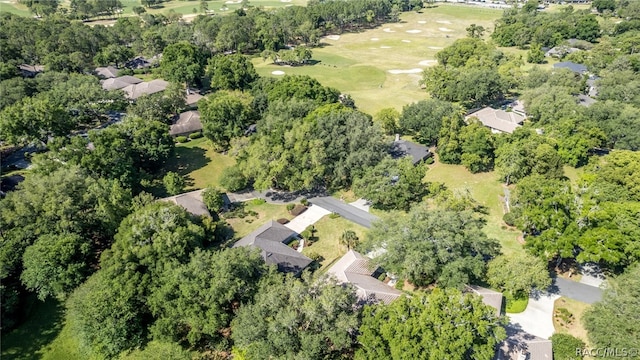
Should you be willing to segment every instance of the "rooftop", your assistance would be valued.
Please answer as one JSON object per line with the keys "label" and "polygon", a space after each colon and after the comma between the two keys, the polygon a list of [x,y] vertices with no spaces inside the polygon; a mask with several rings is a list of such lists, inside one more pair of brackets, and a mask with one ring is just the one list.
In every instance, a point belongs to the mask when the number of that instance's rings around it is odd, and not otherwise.
{"label": "rooftop", "polygon": [[232,247],[247,246],[252,246],[260,249],[263,258],[267,264],[277,265],[279,270],[283,272],[287,272],[298,273],[311,264],[312,260],[285,244],[289,240],[298,234],[294,231],[275,221],[271,220],[259,228],[235,243]]}
{"label": "rooftop", "polygon": [[179,114],[178,118],[175,123],[171,126],[169,131],[170,135],[175,136],[183,134],[187,134],[195,132],[202,130],[202,124],[200,120],[200,113],[197,111],[188,111]]}
{"label": "rooftop", "polygon": [[106,67],[98,67],[95,69],[95,73],[100,76],[106,79],[118,77],[117,76],[119,70],[116,68],[112,66],[108,66]]}
{"label": "rooftop", "polygon": [[404,140],[397,138],[394,142],[390,151],[393,158],[399,158],[407,156],[410,156],[414,165],[427,158],[433,155],[426,146],[421,145],[410,141]]}
{"label": "rooftop", "polygon": [[389,303],[399,297],[402,293],[398,290],[373,277],[378,267],[371,266],[368,258],[353,250],[350,250],[329,269],[328,273],[334,275],[341,283],[349,283],[356,287],[358,296],[362,302],[378,302]]}
{"label": "rooftop", "polygon": [[557,69],[562,68],[566,68],[574,72],[579,73],[585,73],[587,72],[587,68],[585,65],[579,64],[572,62],[560,62],[553,65],[553,67]]}
{"label": "rooftop", "polygon": [[467,286],[467,291],[475,294],[480,296],[484,304],[490,306],[496,310],[496,315],[500,316],[502,309],[503,297],[502,293],[489,289],[474,285]]}
{"label": "rooftop", "polygon": [[524,116],[516,112],[507,112],[503,110],[490,108],[491,107],[486,107],[478,111],[468,114],[464,119],[468,119],[475,116],[485,126],[493,130],[506,133],[511,133],[524,122],[525,118]]}
{"label": "rooftop", "polygon": [[506,329],[507,333],[507,337],[500,345],[493,360],[520,360],[524,359],[531,360],[553,360],[552,348],[552,344],[551,340],[543,339],[507,325]]}
{"label": "rooftop", "polygon": [[197,190],[190,192],[186,193],[161,199],[163,201],[168,201],[178,205],[182,207],[190,213],[197,216],[204,216],[211,217],[210,213],[205,205],[202,200],[202,190]]}
{"label": "rooftop", "polygon": [[126,94],[129,99],[136,99],[143,95],[147,95],[157,93],[166,90],[169,84],[167,81],[160,79],[155,79],[149,82],[141,82],[130,85],[123,88],[122,89]]}
{"label": "rooftop", "polygon": [[142,82],[142,80],[138,78],[131,76],[125,75],[127,76],[122,76],[108,79],[102,81],[102,85],[103,89],[108,90],[116,90],[125,88],[134,84],[138,84]]}

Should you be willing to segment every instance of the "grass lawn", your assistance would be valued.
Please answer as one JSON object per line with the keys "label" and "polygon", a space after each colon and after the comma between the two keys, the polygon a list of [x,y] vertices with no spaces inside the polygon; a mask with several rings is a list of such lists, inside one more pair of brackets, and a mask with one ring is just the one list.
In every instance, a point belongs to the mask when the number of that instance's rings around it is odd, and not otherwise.
{"label": "grass lawn", "polygon": [[489,211],[487,218],[487,223],[484,228],[485,233],[490,237],[498,239],[502,246],[502,252],[507,255],[517,252],[523,251],[522,245],[517,241],[517,237],[521,234],[516,230],[507,227],[502,220],[503,214],[503,208],[500,196],[504,196],[504,190],[503,185],[495,172],[491,172],[472,174],[463,165],[453,165],[443,164],[438,161],[432,165],[430,165],[425,177],[425,181],[442,182],[450,189],[454,191],[469,191],[472,197],[481,204],[487,207]]}
{"label": "grass lawn", "polygon": [[245,212],[255,211],[258,215],[254,216],[245,216],[244,218],[234,217],[236,218],[225,219],[232,227],[234,230],[234,237],[239,239],[250,233],[270,220],[276,220],[282,218],[292,219],[293,217],[287,210],[285,205],[262,203],[248,201],[243,203]]}
{"label": "grass lawn", "polygon": [[519,313],[523,312],[526,308],[528,304],[529,298],[527,295],[517,298],[513,298],[505,294],[505,311],[512,314]]}
{"label": "grass lawn", "polygon": [[[590,306],[589,304],[563,297],[561,297],[555,301],[554,308],[554,316],[553,320],[555,331],[558,333],[565,333],[581,339],[587,344],[589,344],[587,332],[582,322],[582,315]],[[572,316],[570,321],[568,322],[564,320],[558,311],[559,308],[564,308],[570,312]]]}
{"label": "grass lawn", "polygon": [[343,232],[347,230],[353,230],[361,241],[364,240],[367,229],[341,217],[332,219],[330,216],[325,216],[315,224],[317,240],[310,246],[305,246],[303,250],[303,254],[308,255],[311,253],[317,253],[325,259],[321,263],[321,271],[327,269],[338,259],[346,253],[346,247],[340,244],[339,239]]}
{"label": "grass lawn", "polygon": [[[451,44],[457,39],[466,36],[466,27],[473,23],[492,29],[494,21],[502,15],[501,10],[438,3],[436,7],[424,9],[419,13],[409,12],[401,14],[401,22],[385,24],[376,28],[357,33],[341,34],[339,40],[323,39],[325,46],[313,49],[313,59],[320,62],[312,66],[288,67],[275,65],[269,60],[265,61],[261,58],[254,58],[253,62],[259,74],[263,76],[273,76],[272,72],[278,70],[290,74],[308,75],[314,77],[324,85],[334,87],[351,95],[360,109],[370,114],[374,114],[382,108],[391,107],[401,110],[404,105],[427,98],[426,92],[420,89],[418,82],[421,77],[421,70],[434,63],[435,55],[440,49]],[[392,74],[389,70],[411,70],[410,73]]]}
{"label": "grass lawn", "polygon": [[4,1],[0,2],[0,13],[8,12],[11,13],[22,16],[29,17],[33,16],[33,15],[26,6],[18,3],[17,0],[12,0],[7,2]]}
{"label": "grass lawn", "polygon": [[176,145],[175,156],[168,160],[165,166],[165,171],[173,171],[186,177],[187,183],[187,190],[201,189],[209,186],[220,187],[219,183],[221,172],[226,168],[235,164],[235,159],[229,156],[216,152],[206,138],[202,138]]}

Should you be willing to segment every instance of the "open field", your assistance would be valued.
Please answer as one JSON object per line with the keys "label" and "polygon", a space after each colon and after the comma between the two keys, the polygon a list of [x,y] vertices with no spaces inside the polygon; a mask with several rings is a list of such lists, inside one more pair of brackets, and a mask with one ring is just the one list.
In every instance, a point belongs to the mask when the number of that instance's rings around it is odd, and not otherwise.
{"label": "open field", "polygon": [[441,49],[451,44],[457,39],[466,36],[466,27],[473,23],[492,29],[494,21],[501,16],[502,10],[439,3],[437,7],[424,9],[419,13],[414,12],[402,13],[400,23],[389,23],[376,28],[358,33],[347,33],[322,39],[325,46],[313,49],[313,59],[320,62],[311,66],[290,67],[274,65],[270,60],[264,61],[260,57],[253,60],[259,75],[272,76],[272,71],[282,71],[286,74],[309,75],[319,80],[323,85],[334,87],[352,96],[361,110],[373,114],[383,108],[393,107],[399,110],[405,105],[429,97],[418,85],[422,70],[435,64],[435,54]]}
{"label": "open field", "polygon": [[555,331],[558,333],[565,333],[581,339],[589,346],[589,342],[587,332],[582,321],[582,316],[586,310],[590,307],[590,305],[579,301],[563,297],[561,297],[555,301],[554,308],[554,314],[558,308],[565,308],[574,316],[570,324],[564,324],[559,318],[554,316],[553,320]]}
{"label": "open field", "polygon": [[225,218],[225,220],[234,230],[234,237],[239,239],[247,235],[261,226],[270,220],[276,220],[281,218],[292,219],[293,217],[287,210],[285,205],[262,203],[255,203],[251,200],[243,203],[245,212],[254,212],[258,214],[254,216],[248,215],[243,218],[236,217],[232,218]]}
{"label": "open field", "polygon": [[498,239],[502,246],[502,252],[507,255],[523,250],[522,245],[516,240],[520,232],[509,228],[503,223],[502,218],[504,213],[501,201],[499,197],[504,195],[504,191],[503,184],[499,181],[498,176],[495,172],[491,172],[472,174],[463,165],[453,165],[443,164],[438,161],[432,165],[430,165],[425,177],[425,181],[442,182],[453,191],[468,191],[475,200],[488,208],[487,223],[484,228],[485,233],[490,237]]}
{"label": "open field", "polygon": [[325,258],[321,263],[321,271],[328,269],[336,261],[348,251],[345,246],[340,244],[339,239],[344,231],[351,230],[355,232],[361,242],[364,240],[367,229],[341,217],[332,219],[330,216],[325,216],[315,224],[317,240],[310,246],[305,246],[303,250],[303,254],[308,255],[311,253],[317,253]]}

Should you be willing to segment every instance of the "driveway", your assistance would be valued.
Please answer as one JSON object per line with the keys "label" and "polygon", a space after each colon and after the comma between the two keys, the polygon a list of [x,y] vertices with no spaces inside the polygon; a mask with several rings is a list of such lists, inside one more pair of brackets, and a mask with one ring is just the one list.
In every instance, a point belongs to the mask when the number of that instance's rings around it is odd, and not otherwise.
{"label": "driveway", "polygon": [[331,214],[331,211],[325,209],[317,205],[311,205],[307,210],[293,219],[288,223],[284,225],[288,228],[298,233],[299,234],[305,230],[309,226],[314,224],[318,221],[323,217],[327,215]]}
{"label": "driveway", "polygon": [[337,213],[346,219],[370,229],[372,222],[373,222],[379,219],[378,217],[332,197],[315,197],[308,200],[312,203],[319,206],[331,212]]}
{"label": "driveway", "polygon": [[510,323],[531,334],[535,335],[544,339],[548,339],[555,331],[553,324],[553,314],[554,302],[561,296],[554,294],[542,293],[538,299],[530,298],[528,305],[524,312],[516,314],[506,314],[510,319]]}
{"label": "driveway", "polygon": [[554,279],[554,283],[552,286],[552,293],[558,294],[565,297],[590,304],[600,301],[602,298],[602,289],[597,287],[566,279],[558,277]]}

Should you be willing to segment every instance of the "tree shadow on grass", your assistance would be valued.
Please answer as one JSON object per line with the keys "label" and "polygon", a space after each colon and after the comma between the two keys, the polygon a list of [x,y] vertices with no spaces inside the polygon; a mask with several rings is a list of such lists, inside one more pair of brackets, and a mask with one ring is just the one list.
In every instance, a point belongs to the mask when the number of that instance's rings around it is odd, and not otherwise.
{"label": "tree shadow on grass", "polygon": [[63,305],[57,301],[50,299],[44,302],[39,301],[33,297],[26,301],[31,307],[27,312],[27,317],[25,321],[15,329],[8,333],[2,335],[2,359],[10,360],[25,359],[41,359],[41,354],[37,353],[41,348],[50,343],[55,339],[60,332],[64,324],[64,312]]}
{"label": "tree shadow on grass", "polygon": [[165,166],[165,172],[171,171],[175,172],[182,176],[185,176],[196,170],[203,168],[208,165],[211,161],[206,155],[206,150],[198,147],[189,148],[187,147],[176,147],[174,156],[168,160]]}

